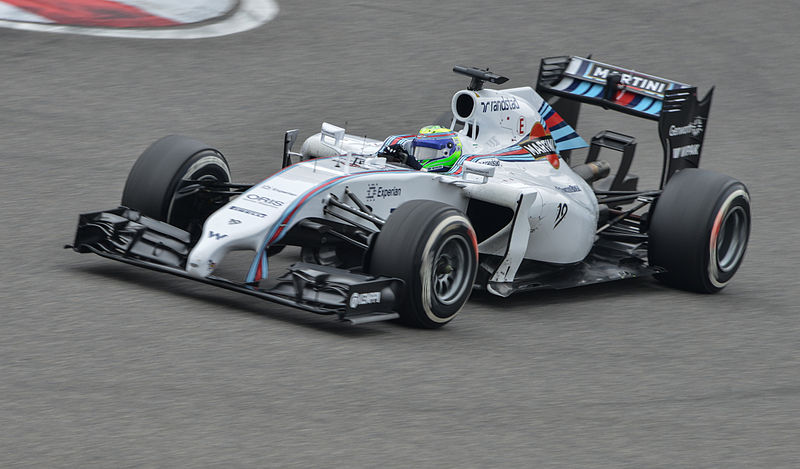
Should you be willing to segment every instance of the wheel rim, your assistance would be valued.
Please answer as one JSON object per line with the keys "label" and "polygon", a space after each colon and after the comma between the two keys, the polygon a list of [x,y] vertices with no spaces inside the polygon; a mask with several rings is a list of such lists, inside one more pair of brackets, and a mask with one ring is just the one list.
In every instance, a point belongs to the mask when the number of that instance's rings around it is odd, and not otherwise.
{"label": "wheel rim", "polygon": [[230,182],[230,174],[224,161],[217,154],[211,154],[203,157],[193,163],[183,175],[170,200],[165,218],[166,222],[190,232],[194,236],[198,236],[204,222],[207,217],[227,202],[227,198],[214,202],[214,196],[210,197],[199,194],[188,197],[180,195],[182,181],[193,180],[216,182]]}
{"label": "wheel rim", "polygon": [[432,276],[433,292],[437,301],[442,304],[447,305],[453,304],[460,300],[465,290],[472,286],[468,284],[469,274],[473,260],[467,240],[460,236],[451,236],[439,247],[434,258]]}
{"label": "wheel rim", "polygon": [[716,261],[719,268],[722,272],[729,272],[737,266],[744,252],[746,246],[748,229],[747,215],[743,207],[737,205],[727,213],[724,218],[717,236],[716,249]]}

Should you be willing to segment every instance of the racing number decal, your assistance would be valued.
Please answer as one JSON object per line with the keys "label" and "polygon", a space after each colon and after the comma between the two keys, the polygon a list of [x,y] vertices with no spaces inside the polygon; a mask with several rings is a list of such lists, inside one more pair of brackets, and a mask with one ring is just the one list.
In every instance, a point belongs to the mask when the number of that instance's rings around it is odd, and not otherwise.
{"label": "racing number decal", "polygon": [[555,220],[554,229],[556,228],[565,217],[568,211],[568,204],[566,203],[559,203],[557,208],[557,212]]}

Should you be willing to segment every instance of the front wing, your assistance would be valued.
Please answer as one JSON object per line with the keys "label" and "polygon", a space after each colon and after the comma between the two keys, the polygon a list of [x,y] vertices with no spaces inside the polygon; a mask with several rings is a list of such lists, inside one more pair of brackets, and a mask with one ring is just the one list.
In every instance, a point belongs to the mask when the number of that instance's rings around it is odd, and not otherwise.
{"label": "front wing", "polygon": [[340,320],[355,324],[394,319],[400,316],[394,311],[402,299],[405,284],[400,279],[370,275],[364,273],[313,264],[295,263],[267,289],[259,288],[257,283],[238,282],[216,276],[198,278],[190,275],[185,271],[186,260],[192,247],[192,241],[189,233],[166,223],[142,215],[137,211],[122,207],[110,210],[80,215],[74,243],[67,247],[81,253],[94,253],[103,257],[129,264],[190,279],[289,306],[320,314],[335,314]]}

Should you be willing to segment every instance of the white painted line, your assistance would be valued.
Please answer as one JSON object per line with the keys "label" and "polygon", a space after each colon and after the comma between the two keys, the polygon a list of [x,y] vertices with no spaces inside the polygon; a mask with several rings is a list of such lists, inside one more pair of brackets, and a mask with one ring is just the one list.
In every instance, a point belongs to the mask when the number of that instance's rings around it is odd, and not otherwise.
{"label": "white painted line", "polygon": [[0,18],[11,18],[16,21],[42,23],[51,23],[51,20],[5,3],[0,2]]}
{"label": "white painted line", "polygon": [[153,15],[165,18],[181,23],[194,23],[213,19],[225,15],[236,7],[236,0],[114,0],[115,2],[135,7]]}
{"label": "white painted line", "polygon": [[269,21],[275,17],[279,10],[277,3],[273,0],[240,0],[238,8],[228,17],[218,22],[195,26],[143,29],[123,29],[78,27],[48,24],[31,23],[16,21],[0,20],[0,27],[22,30],[110,37],[153,39],[196,39],[223,36],[251,30]]}

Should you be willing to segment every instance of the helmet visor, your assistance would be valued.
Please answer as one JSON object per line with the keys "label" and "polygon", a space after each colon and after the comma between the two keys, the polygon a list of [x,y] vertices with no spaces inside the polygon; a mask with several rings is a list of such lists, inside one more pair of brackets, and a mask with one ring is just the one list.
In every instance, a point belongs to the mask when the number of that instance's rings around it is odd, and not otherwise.
{"label": "helmet visor", "polygon": [[425,146],[417,146],[415,150],[414,155],[417,160],[424,161],[429,160],[436,159],[440,157],[440,151],[437,149]]}

